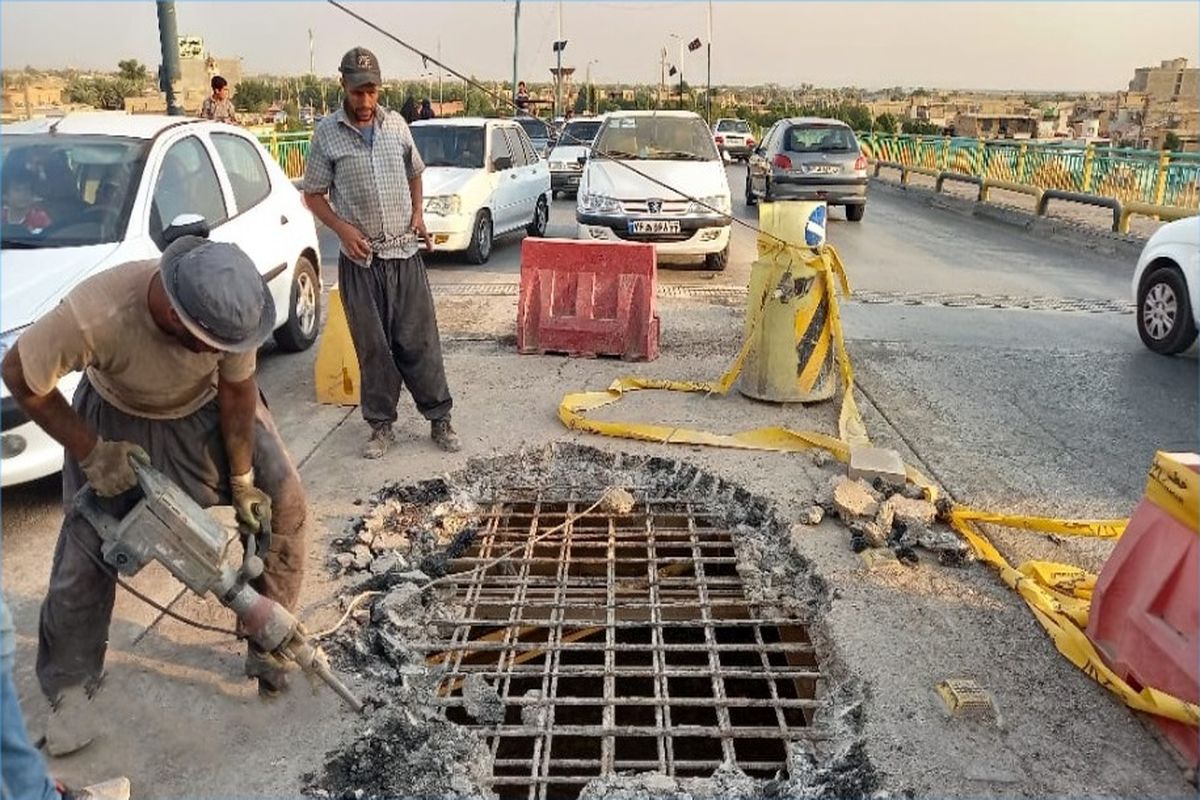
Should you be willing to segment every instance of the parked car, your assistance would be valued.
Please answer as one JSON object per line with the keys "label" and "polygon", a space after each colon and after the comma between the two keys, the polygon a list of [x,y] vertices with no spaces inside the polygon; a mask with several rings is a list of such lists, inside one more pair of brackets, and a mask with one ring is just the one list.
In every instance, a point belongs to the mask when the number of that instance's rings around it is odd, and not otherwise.
{"label": "parked car", "polygon": [[867,194],[867,161],[851,128],[841,121],[821,118],[788,118],[775,123],[749,158],[745,190],[745,202],[751,206],[759,200],[770,201],[782,199],[823,200],[830,206],[844,206],[847,219],[857,222],[864,217]]}
{"label": "parked car", "polygon": [[1132,291],[1136,305],[1136,322],[1139,335],[1146,347],[1160,354],[1176,354],[1188,349],[1197,339],[1196,307],[1200,307],[1200,220],[1192,217],[1175,221],[1162,226],[1149,238],[1137,262],[1132,283]]}
{"label": "parked car", "polygon": [[556,199],[560,193],[577,192],[583,169],[583,164],[603,121],[602,118],[574,119],[566,123],[548,157],[553,195]]}
{"label": "parked car", "polygon": [[464,251],[471,263],[482,264],[490,258],[495,237],[522,229],[532,236],[544,236],[549,219],[550,175],[547,163],[539,158],[522,126],[511,120],[475,118],[449,118],[413,122],[412,135],[427,168],[423,176],[425,221],[433,250]]}
{"label": "parked car", "polygon": [[754,148],[755,142],[749,123],[744,120],[733,118],[722,118],[717,120],[713,127],[714,141],[720,151],[731,159],[744,161],[748,159]]}
{"label": "parked car", "polygon": [[725,169],[708,127],[697,114],[683,111],[621,111],[608,114],[590,151],[579,187],[576,214],[581,239],[599,241],[629,241],[654,243],[660,262],[701,258],[709,270],[725,270],[729,257],[731,196]]}
{"label": "parked car", "polygon": [[[0,154],[6,191],[18,173],[32,183],[33,201],[43,216],[38,227],[6,220],[0,236],[3,253],[3,280],[0,286],[0,355],[14,344],[23,329],[57,305],[68,292],[86,278],[122,263],[159,257],[166,242],[165,232],[172,222],[193,214],[204,218],[213,240],[235,242],[247,252],[269,283],[277,309],[275,340],[283,350],[300,351],[310,347],[317,337],[320,314],[319,248],[314,220],[287,176],[256,140],[236,126],[171,116],[91,113],[21,122],[0,127]],[[23,414],[4,386],[0,391],[3,421],[0,484],[7,487],[59,472],[63,449]],[[80,379],[79,372],[62,379],[58,388],[70,399]]]}
{"label": "parked car", "polygon": [[522,128],[532,143],[537,154],[541,158],[545,158],[550,148],[550,143],[555,137],[555,129],[552,125],[537,117],[529,116],[518,116],[513,118]]}

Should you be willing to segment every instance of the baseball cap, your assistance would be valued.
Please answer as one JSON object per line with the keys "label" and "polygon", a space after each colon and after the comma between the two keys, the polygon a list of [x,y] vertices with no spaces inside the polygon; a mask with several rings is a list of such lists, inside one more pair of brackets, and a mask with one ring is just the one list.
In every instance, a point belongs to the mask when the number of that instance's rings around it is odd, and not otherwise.
{"label": "baseball cap", "polygon": [[364,47],[355,47],[344,55],[338,70],[344,78],[348,89],[353,89],[369,84],[378,86],[382,83],[379,63],[374,53]]}
{"label": "baseball cap", "polygon": [[197,338],[212,347],[224,352],[245,352],[257,349],[274,330],[275,304],[265,281],[248,255],[236,244],[210,241],[201,237],[185,235],[177,239],[166,248],[160,261],[160,270],[166,295],[186,328]]}

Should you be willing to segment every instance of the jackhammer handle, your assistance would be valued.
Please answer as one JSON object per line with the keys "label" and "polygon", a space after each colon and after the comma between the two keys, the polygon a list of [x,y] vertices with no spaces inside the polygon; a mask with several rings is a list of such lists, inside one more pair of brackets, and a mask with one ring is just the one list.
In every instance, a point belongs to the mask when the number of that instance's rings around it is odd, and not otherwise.
{"label": "jackhammer handle", "polygon": [[362,713],[365,706],[332,672],[328,666],[322,661],[313,663],[313,671],[349,705],[358,713]]}

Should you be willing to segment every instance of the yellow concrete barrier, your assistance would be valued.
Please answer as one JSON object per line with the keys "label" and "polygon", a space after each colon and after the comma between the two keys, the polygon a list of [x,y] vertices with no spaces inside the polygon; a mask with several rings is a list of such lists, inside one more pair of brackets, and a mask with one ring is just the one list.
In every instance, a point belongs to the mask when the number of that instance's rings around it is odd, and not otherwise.
{"label": "yellow concrete barrier", "polygon": [[328,301],[328,316],[322,333],[314,366],[314,375],[317,403],[354,406],[360,403],[360,372],[356,354],[349,330],[345,311],[340,299],[340,290],[336,287],[330,290]]}

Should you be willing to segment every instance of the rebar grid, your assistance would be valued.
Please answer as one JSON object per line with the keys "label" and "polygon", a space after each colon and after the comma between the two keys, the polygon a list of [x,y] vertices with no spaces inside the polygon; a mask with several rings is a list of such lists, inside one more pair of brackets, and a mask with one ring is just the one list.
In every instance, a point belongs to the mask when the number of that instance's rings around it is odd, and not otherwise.
{"label": "rebar grid", "polygon": [[[454,589],[464,611],[448,641],[413,643],[435,654],[428,661],[445,669],[438,696],[448,718],[477,730],[487,741],[493,757],[493,787],[502,798],[574,797],[591,778],[623,772],[655,770],[676,777],[707,776],[727,762],[756,777],[771,777],[784,766],[788,740],[825,738],[811,723],[824,687],[814,649],[803,627],[795,619],[761,614],[745,597],[730,532],[699,504],[675,499],[642,499],[628,515],[593,513],[571,519],[594,501],[573,495],[550,500],[528,490],[497,498],[485,513],[481,533],[468,551],[450,564],[450,572],[467,573],[497,555],[524,544],[523,552],[504,563],[465,577]],[[481,724],[466,714],[461,684],[471,674],[482,675],[497,691],[506,713],[500,724]],[[538,533],[560,524],[563,530],[535,544]],[[522,710],[538,710],[524,722]]]}

